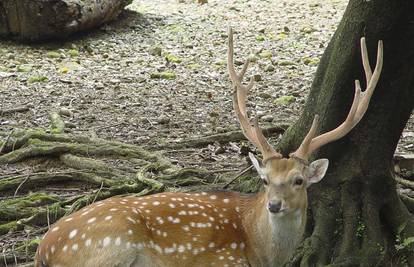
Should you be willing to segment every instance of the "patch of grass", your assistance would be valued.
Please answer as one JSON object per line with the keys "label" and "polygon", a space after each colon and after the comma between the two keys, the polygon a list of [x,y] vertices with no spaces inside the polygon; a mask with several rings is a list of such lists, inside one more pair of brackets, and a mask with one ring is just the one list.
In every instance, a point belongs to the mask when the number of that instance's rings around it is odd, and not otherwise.
{"label": "patch of grass", "polygon": [[40,82],[47,82],[48,80],[48,78],[44,76],[33,76],[29,78],[28,81],[29,84]]}

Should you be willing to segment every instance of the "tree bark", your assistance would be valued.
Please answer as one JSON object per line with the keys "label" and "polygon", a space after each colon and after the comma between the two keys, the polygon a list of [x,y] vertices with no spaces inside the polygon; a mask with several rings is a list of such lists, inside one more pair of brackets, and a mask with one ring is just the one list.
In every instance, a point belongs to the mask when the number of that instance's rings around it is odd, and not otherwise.
{"label": "tree bark", "polygon": [[308,131],[314,115],[320,114],[320,132],[326,132],[336,127],[345,119],[353,99],[355,79],[360,79],[364,89],[365,81],[361,58],[359,41],[362,36],[366,37],[371,65],[375,64],[377,40],[384,40],[384,67],[378,84],[365,117],[361,121],[346,137],[322,148],[314,156],[318,158],[329,158],[330,166],[327,174],[323,181],[310,190],[310,219],[306,239],[287,266],[318,266],[333,263],[337,266],[414,266],[413,252],[414,242],[409,242],[414,235],[414,217],[407,209],[398,197],[392,171],[392,158],[401,134],[414,106],[414,2],[407,0],[350,0],[347,8],[337,30],[325,51],[315,76],[311,91],[303,112],[297,123],[287,130],[279,146],[280,150],[286,155],[297,148]]}
{"label": "tree bark", "polygon": [[107,0],[103,1],[99,0],[2,0],[0,3],[0,36],[13,36],[21,39],[30,40],[41,40],[53,38],[63,38],[73,33],[92,28],[116,18],[125,6],[131,3],[131,0]]}

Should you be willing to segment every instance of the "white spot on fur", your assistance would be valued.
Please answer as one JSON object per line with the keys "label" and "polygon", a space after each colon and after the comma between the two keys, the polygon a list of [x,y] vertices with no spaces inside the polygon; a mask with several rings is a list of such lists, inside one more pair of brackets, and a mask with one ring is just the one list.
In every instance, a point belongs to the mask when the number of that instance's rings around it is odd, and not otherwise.
{"label": "white spot on fur", "polygon": [[90,246],[91,244],[91,239],[90,238],[85,241],[85,246]]}
{"label": "white spot on fur", "polygon": [[109,245],[111,241],[111,238],[109,237],[105,237],[103,240],[103,246],[105,247]]}
{"label": "white spot on fur", "polygon": [[72,230],[69,234],[69,239],[71,239],[75,237],[78,231],[79,230],[76,229]]}
{"label": "white spot on fur", "polygon": [[94,223],[92,222],[96,221],[96,217],[92,217],[94,218],[90,218],[87,222],[88,223]]}

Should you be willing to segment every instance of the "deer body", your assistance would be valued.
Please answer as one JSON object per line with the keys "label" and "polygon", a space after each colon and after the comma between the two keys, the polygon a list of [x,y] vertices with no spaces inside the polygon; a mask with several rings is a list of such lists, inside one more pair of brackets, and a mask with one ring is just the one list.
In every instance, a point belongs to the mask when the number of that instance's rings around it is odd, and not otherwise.
{"label": "deer body", "polygon": [[246,112],[246,100],[248,91],[253,85],[253,78],[247,86],[242,84],[242,79],[247,70],[248,60],[239,74],[235,70],[233,60],[233,33],[230,29],[229,34],[228,65],[230,77],[233,83],[233,105],[244,134],[262,153],[263,159],[261,163],[249,152],[249,156],[264,184],[263,190],[255,195],[245,195],[233,192],[171,193],[164,193],[141,197],[115,197],[92,204],[60,220],[47,232],[36,253],[35,267],[97,266],[102,267],[138,267],[235,266],[270,267],[284,265],[302,239],[306,222],[307,198],[307,188],[323,178],[328,167],[328,159],[320,159],[309,163],[308,159],[315,150],[346,135],[360,121],[367,109],[369,102],[379,78],[382,66],[382,41],[378,45],[377,64],[373,73],[370,68],[364,38],[361,39],[361,51],[367,87],[363,93],[357,80],[355,84],[355,93],[353,102],[346,120],[335,129],[317,136],[318,116],[316,116],[308,133],[297,150],[285,158],[268,143],[261,131],[256,120],[251,121]]}
{"label": "deer body", "polygon": [[95,203],[61,219],[45,236],[36,256],[38,266],[155,266],[277,266],[281,259],[289,256],[292,250],[301,239],[304,224],[299,221],[295,224],[289,218],[270,218],[263,206],[265,194],[248,195],[226,192],[203,193],[165,193],[144,197],[116,197]]}

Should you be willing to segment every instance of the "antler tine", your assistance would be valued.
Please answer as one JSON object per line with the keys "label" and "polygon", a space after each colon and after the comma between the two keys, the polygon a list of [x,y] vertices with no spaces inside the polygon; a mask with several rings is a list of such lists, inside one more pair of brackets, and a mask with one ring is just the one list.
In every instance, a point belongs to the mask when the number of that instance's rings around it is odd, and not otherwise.
{"label": "antler tine", "polygon": [[361,51],[361,55],[364,69],[366,78],[367,85],[371,79],[372,76],[372,72],[369,61],[368,54],[367,50],[365,37],[362,37],[360,41]]}
{"label": "antler tine", "polygon": [[237,74],[234,65],[234,55],[233,34],[233,30],[229,27],[228,36],[228,67],[229,75],[234,87],[233,96],[233,103],[234,109],[242,130],[247,139],[255,145],[263,154],[263,162],[265,163],[268,159],[276,157],[281,159],[282,155],[276,152],[272,146],[268,143],[259,126],[257,120],[253,120],[253,126],[251,125],[250,120],[247,115],[246,104],[247,94],[254,84],[254,79],[251,77],[249,84],[246,86],[242,84],[242,80],[247,70],[250,60],[246,61],[239,75]]}
{"label": "antler tine", "polygon": [[383,44],[381,40],[378,42],[377,59],[376,65],[373,74],[369,62],[365,40],[365,38],[361,38],[361,53],[367,84],[367,89],[362,93],[359,80],[355,80],[355,92],[352,105],[345,121],[336,128],[330,131],[316,137],[313,136],[316,130],[318,118],[316,114],[314,121],[310,130],[300,146],[291,156],[305,160],[307,160],[314,151],[326,144],[341,138],[351,131],[363,117],[368,107],[371,98],[381,74],[383,63]]}

